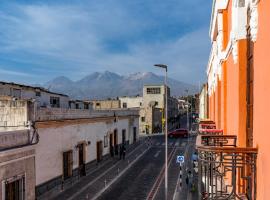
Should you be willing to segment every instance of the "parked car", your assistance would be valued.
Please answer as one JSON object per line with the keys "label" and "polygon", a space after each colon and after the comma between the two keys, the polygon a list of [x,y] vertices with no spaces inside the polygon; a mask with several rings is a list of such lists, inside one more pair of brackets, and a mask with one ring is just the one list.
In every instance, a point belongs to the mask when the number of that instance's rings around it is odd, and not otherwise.
{"label": "parked car", "polygon": [[168,137],[172,138],[183,137],[188,137],[188,130],[183,128],[179,129],[177,129],[168,133]]}

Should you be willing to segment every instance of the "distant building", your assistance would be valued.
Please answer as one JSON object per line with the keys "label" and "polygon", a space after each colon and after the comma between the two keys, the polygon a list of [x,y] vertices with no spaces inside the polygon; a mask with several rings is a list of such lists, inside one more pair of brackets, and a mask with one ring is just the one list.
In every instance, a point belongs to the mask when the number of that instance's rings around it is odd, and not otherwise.
{"label": "distant building", "polygon": [[35,99],[40,107],[47,107],[64,108],[68,108],[69,106],[69,97],[66,95],[58,93],[52,92],[44,88],[40,87],[27,86],[27,85],[13,83],[7,82],[2,82],[1,80],[0,85],[0,96],[8,96],[13,97],[19,99]]}
{"label": "distant building", "polygon": [[121,108],[138,108],[142,107],[143,101],[143,97],[137,96],[135,97],[119,97],[120,102],[121,104]]}
{"label": "distant building", "polygon": [[70,100],[69,103],[69,108],[72,109],[81,109],[92,110],[93,108],[93,103],[89,101],[75,100]]}
{"label": "distant building", "polygon": [[116,99],[109,99],[107,100],[89,100],[90,103],[92,103],[94,111],[95,110],[117,109],[121,108],[120,100]]}
{"label": "distant building", "polygon": [[201,90],[199,97],[199,118],[202,119],[207,119],[208,117],[208,93],[207,84],[204,84]]}
{"label": "distant building", "polygon": [[[138,96],[134,97],[120,97],[119,99],[121,104],[121,108],[140,108],[140,133],[145,134],[159,133],[162,132],[162,119],[164,114],[165,98],[165,85],[145,85],[143,88],[143,97]],[[178,116],[179,112],[178,105],[178,101],[176,98],[170,97],[170,88],[168,87],[168,129],[173,128],[174,124],[174,119]]]}

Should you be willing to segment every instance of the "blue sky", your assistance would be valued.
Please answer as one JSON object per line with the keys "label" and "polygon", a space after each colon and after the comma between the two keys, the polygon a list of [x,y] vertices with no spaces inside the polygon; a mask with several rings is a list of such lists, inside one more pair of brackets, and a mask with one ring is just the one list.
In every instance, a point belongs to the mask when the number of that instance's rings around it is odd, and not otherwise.
{"label": "blue sky", "polygon": [[195,84],[205,80],[205,71],[210,49],[210,43],[208,35],[212,1],[200,0],[97,0],[19,0],[15,1],[0,0],[0,80],[13,81],[23,83],[43,83],[57,76],[67,76],[73,80],[77,80],[88,74],[97,71],[110,71],[125,75],[130,73],[152,71],[159,74],[158,70],[152,66],[156,63],[164,63],[169,65],[169,76],[177,80]]}

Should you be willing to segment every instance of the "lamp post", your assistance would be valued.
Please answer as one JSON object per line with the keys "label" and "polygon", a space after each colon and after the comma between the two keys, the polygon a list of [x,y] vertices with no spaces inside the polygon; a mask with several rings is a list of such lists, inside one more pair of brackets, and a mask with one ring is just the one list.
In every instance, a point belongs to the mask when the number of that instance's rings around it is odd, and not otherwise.
{"label": "lamp post", "polygon": [[189,107],[188,94],[188,89],[184,90],[187,92],[187,100],[186,104],[187,112],[187,122],[186,127],[187,125],[187,129],[189,132]]}
{"label": "lamp post", "polygon": [[167,121],[168,115],[168,109],[167,111],[168,106],[167,101],[168,103],[167,81],[167,76],[168,66],[163,64],[155,64],[154,66],[164,69],[165,69],[165,78],[164,82],[165,86],[165,99],[164,97],[165,103],[165,129],[164,133],[165,137],[165,200],[167,200],[168,182],[168,126]]}

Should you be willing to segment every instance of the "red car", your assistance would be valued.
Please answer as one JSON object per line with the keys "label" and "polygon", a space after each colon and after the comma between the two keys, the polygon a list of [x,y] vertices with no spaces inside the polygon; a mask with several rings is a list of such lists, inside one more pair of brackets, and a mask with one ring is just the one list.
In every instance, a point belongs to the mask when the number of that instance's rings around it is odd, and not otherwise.
{"label": "red car", "polygon": [[168,137],[172,138],[183,137],[188,137],[188,130],[186,129],[181,128],[183,129],[177,129],[173,131],[168,133]]}

